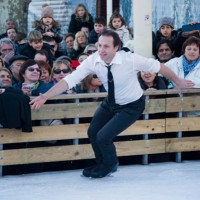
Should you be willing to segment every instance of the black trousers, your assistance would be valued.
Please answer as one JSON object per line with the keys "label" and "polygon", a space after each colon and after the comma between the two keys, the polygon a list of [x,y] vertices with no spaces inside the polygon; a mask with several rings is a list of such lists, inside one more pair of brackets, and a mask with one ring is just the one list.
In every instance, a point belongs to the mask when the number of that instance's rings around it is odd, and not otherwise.
{"label": "black trousers", "polygon": [[107,99],[103,100],[103,101],[95,113],[88,129],[88,136],[90,140],[96,159],[97,163],[112,164],[117,161],[116,149],[113,142],[113,139],[132,124],[140,117],[144,110],[145,106],[145,99],[143,95],[141,98],[134,102],[124,105],[119,105],[117,104],[113,105],[109,105]]}

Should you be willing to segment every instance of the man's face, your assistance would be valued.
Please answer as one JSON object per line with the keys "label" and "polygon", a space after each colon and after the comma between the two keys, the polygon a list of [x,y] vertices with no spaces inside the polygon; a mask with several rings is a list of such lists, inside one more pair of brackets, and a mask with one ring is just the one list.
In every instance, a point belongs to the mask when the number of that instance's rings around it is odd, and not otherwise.
{"label": "man's face", "polygon": [[11,77],[9,73],[7,72],[2,70],[1,72],[0,70],[0,81],[3,87],[10,87],[12,84]]}
{"label": "man's face", "polygon": [[116,53],[119,47],[118,46],[114,47],[113,41],[113,37],[111,36],[100,36],[98,42],[98,51],[101,58],[106,64],[110,64]]}
{"label": "man's face", "polygon": [[166,62],[172,58],[174,54],[174,53],[166,43],[162,44],[161,44],[158,50],[157,56],[158,56],[160,62]]}
{"label": "man's face", "polygon": [[36,42],[29,42],[29,45],[33,47],[33,49],[37,50],[37,51],[41,50],[43,45],[43,41],[40,41]]}
{"label": "man's face", "polygon": [[19,71],[21,67],[21,65],[26,61],[24,60],[15,60],[12,64],[12,65],[10,69],[12,73],[15,78],[19,76]]}
{"label": "man's face", "polygon": [[10,20],[8,22],[7,20],[6,26],[6,30],[10,28],[16,28],[14,21]]}
{"label": "man's face", "polygon": [[9,53],[13,51],[14,53],[13,45],[9,43],[4,42],[1,47],[0,50],[0,52],[2,56],[3,59],[5,56],[6,55]]}

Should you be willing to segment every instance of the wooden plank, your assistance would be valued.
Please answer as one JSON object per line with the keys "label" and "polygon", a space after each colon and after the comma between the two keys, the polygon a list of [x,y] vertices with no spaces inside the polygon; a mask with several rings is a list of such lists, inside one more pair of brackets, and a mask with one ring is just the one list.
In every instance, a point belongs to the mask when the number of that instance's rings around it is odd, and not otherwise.
{"label": "wooden plank", "polygon": [[199,131],[200,129],[200,117],[194,117],[188,118],[190,117],[187,117],[183,118],[167,118],[166,121],[166,132],[170,132],[187,131]]}
{"label": "wooden plank", "polygon": [[[20,131],[22,130],[10,129],[4,129],[0,130],[0,144],[13,143],[29,142],[42,141],[58,140],[71,139],[76,139],[87,138],[87,131],[89,124],[66,124],[68,125],[48,126],[43,126],[33,127],[33,132],[31,133],[24,133]],[[139,120],[119,135],[120,136],[136,135],[143,134],[149,134],[164,133],[165,131],[165,119],[157,119],[153,120]]]}
{"label": "wooden plank", "polygon": [[116,144],[117,154],[117,155],[122,156],[138,155],[151,154],[161,153],[165,153],[165,139],[154,139],[150,140],[146,140],[130,141],[118,142],[114,144]]}
{"label": "wooden plank", "polygon": [[98,106],[99,106],[100,102],[82,102],[80,103],[66,103],[50,104],[46,104],[42,106],[39,110],[32,110],[32,120],[55,119],[70,118],[77,118],[88,117],[92,117],[94,113]]}
{"label": "wooden plank", "polygon": [[122,135],[120,136],[127,135],[137,135],[150,134],[154,134],[165,133],[165,119],[153,119],[151,120],[139,120],[137,121],[127,129],[119,135]]}
{"label": "wooden plank", "polygon": [[[67,103],[47,104],[43,105],[39,110],[32,110],[32,120],[54,119],[71,118],[73,118],[92,117],[95,111],[101,102],[82,102],[78,103]],[[146,102],[144,114],[151,113],[158,113],[165,112],[165,99],[148,99],[150,100],[146,100]]]}
{"label": "wooden plank", "polygon": [[177,89],[179,90],[175,89],[170,89],[166,90],[166,94],[171,94],[169,95],[174,94],[178,94],[176,95],[182,94],[180,95],[185,94],[200,94],[200,89],[198,88],[191,88],[187,89]]}
{"label": "wooden plank", "polygon": [[167,114],[169,112],[191,111],[196,111],[200,110],[200,103],[199,105],[200,100],[200,96],[189,96],[185,97],[175,97],[167,98],[166,101],[166,110]]}
{"label": "wooden plank", "polygon": [[[2,166],[9,165],[22,164],[50,162],[58,161],[75,160],[86,159],[95,158],[91,148],[91,144],[83,144],[81,145],[71,145],[67,146],[49,147],[32,148],[11,150],[4,150],[0,151],[0,165]],[[146,154],[161,153],[165,151],[165,139],[159,139],[157,140],[152,140],[134,141],[120,142],[116,142],[117,152],[119,156],[138,155]]]}
{"label": "wooden plank", "polygon": [[[73,94],[59,95],[51,98],[50,100],[60,100],[75,99],[80,99],[95,98],[102,98],[107,96],[107,93],[105,92],[101,92],[97,93],[83,93]],[[36,97],[34,96],[29,97],[32,99],[33,99]]]}
{"label": "wooden plank", "polygon": [[178,152],[195,151],[200,151],[200,137],[186,137],[182,138],[176,138],[166,139],[166,152]]}
{"label": "wooden plank", "polygon": [[161,98],[162,99],[150,99],[145,101],[145,109],[143,113],[144,114],[159,113],[165,112],[165,99]]}

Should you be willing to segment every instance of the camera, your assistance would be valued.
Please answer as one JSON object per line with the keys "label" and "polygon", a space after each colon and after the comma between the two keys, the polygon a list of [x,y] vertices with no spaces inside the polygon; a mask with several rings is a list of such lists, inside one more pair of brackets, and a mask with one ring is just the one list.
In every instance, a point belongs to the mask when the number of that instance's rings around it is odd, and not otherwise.
{"label": "camera", "polygon": [[35,89],[35,84],[33,83],[29,83],[31,84],[27,84],[27,86],[31,91]]}

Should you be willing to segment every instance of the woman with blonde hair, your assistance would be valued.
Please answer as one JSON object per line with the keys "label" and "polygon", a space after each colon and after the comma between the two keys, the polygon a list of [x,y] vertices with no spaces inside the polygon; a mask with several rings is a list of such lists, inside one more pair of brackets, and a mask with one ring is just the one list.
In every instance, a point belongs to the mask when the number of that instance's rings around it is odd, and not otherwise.
{"label": "woman with blonde hair", "polygon": [[87,23],[89,28],[89,32],[90,31],[92,30],[94,25],[93,18],[89,12],[88,11],[85,5],[83,4],[78,4],[76,8],[75,9],[74,13],[71,15],[71,19],[69,25],[68,33],[72,33],[76,34],[77,32],[81,30],[83,24]]}
{"label": "woman with blonde hair", "polygon": [[83,53],[83,50],[84,52],[86,45],[87,47],[88,41],[88,37],[86,33],[82,31],[78,31],[75,36],[74,44],[74,48],[76,52],[76,56],[80,55],[79,54]]}

